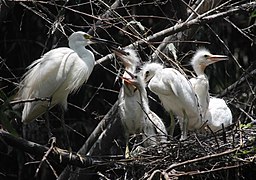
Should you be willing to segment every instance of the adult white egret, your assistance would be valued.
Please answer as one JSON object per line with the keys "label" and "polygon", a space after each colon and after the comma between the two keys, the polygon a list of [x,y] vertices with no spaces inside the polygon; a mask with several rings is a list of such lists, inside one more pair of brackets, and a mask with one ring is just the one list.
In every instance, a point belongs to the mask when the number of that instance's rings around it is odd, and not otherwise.
{"label": "adult white egret", "polygon": [[[148,85],[149,89],[157,95],[161,101],[165,110],[171,114],[173,113],[178,116],[181,129],[181,140],[187,139],[187,130],[194,130],[199,129],[202,124],[201,110],[200,109],[198,100],[194,91],[191,85],[187,79],[178,71],[172,68],[164,68],[162,64],[156,63],[147,63],[142,67],[142,72],[145,82],[149,82]],[[171,116],[171,130],[170,135],[173,135],[175,123],[173,118]]]}
{"label": "adult white egret", "polygon": [[193,57],[192,56],[191,64],[197,76],[197,77],[189,79],[199,99],[200,104],[202,111],[203,118],[205,117],[209,104],[209,82],[207,77],[204,71],[207,66],[214,63],[225,60],[228,60],[228,57],[223,55],[215,55],[211,54],[208,49],[203,48],[199,48],[195,53]]}
{"label": "adult white egret", "polygon": [[[95,63],[95,59],[93,53],[84,47],[90,44],[98,42],[106,43],[110,43],[109,41],[93,37],[85,32],[78,31],[73,33],[68,39],[69,45],[70,48],[62,47],[51,50],[45,54],[39,59],[35,61],[30,65],[21,82],[21,87],[18,93],[18,98],[23,100],[35,98],[50,98],[51,100],[49,108],[51,108],[59,103],[64,109],[67,109],[67,100],[68,94],[76,91],[83,83],[87,81],[93,69]],[[28,123],[34,120],[41,115],[47,110],[48,106],[48,102],[44,101],[35,101],[31,102],[25,102],[22,114],[22,123]]]}
{"label": "adult white egret", "polygon": [[191,64],[197,76],[197,77],[189,79],[199,99],[200,105],[202,109],[204,122],[205,121],[206,121],[208,126],[214,131],[216,131],[222,128],[222,124],[226,127],[232,123],[232,114],[230,110],[223,99],[211,97],[211,99],[209,95],[209,81],[204,71],[207,66],[214,63],[225,60],[228,60],[228,57],[223,55],[215,55],[211,54],[208,49],[202,48],[201,48],[196,51],[191,61]]}
{"label": "adult white egret", "polygon": [[232,124],[232,115],[231,111],[224,100],[220,98],[210,97],[209,106],[207,112],[206,110],[206,115],[205,119],[207,122],[207,124],[212,131],[215,132],[221,129],[222,129],[222,124],[225,128],[226,127]]}
{"label": "adult white egret", "polygon": [[[158,127],[163,128],[162,132],[167,134],[163,123],[157,115],[150,111],[148,104],[147,94],[143,80],[139,76],[135,76],[131,73],[135,73],[136,67],[140,64],[140,60],[137,55],[135,51],[131,49],[127,49],[125,54],[115,51],[116,55],[122,60],[125,67],[125,71],[122,78],[123,80],[123,85],[120,90],[119,97],[119,112],[124,129],[125,142],[126,144],[125,156],[127,159],[130,155],[128,144],[129,140],[129,136],[132,134],[137,134],[145,132],[150,137],[145,143],[152,144],[151,142],[161,142],[156,140],[156,133],[152,134],[154,131],[155,133],[153,124],[149,121],[148,116],[158,125],[162,127]],[[166,136],[161,136],[162,139],[166,138]],[[157,133],[160,130],[158,128]]]}

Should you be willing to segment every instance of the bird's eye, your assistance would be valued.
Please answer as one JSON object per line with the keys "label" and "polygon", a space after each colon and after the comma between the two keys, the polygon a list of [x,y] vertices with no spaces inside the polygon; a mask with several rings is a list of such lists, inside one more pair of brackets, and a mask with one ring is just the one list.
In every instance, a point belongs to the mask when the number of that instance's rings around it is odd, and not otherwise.
{"label": "bird's eye", "polygon": [[210,57],[208,55],[204,55],[205,59],[206,58]]}
{"label": "bird's eye", "polygon": [[147,77],[149,75],[149,71],[146,71],[145,75],[146,74]]}
{"label": "bird's eye", "polygon": [[137,79],[137,75],[135,75],[134,78]]}

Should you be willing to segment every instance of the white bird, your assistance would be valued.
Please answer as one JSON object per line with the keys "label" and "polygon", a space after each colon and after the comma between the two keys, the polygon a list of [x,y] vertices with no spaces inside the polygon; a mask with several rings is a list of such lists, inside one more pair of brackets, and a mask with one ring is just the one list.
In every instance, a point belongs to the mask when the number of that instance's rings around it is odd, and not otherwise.
{"label": "white bird", "polygon": [[[73,33],[68,39],[69,45],[70,48],[64,47],[57,48],[50,51],[45,54],[39,59],[35,61],[30,65],[21,82],[21,87],[18,93],[18,98],[22,100],[37,98],[50,98],[51,100],[49,108],[51,108],[58,104],[59,104],[65,109],[67,109],[67,100],[68,94],[72,93],[79,89],[83,83],[87,81],[93,69],[95,62],[94,54],[84,47],[95,42],[99,42],[108,43],[109,41],[93,37],[85,32],[78,31]],[[31,102],[25,102],[22,114],[22,123],[28,123],[34,120],[41,115],[47,110],[48,106],[48,102],[44,101],[35,101]]]}
{"label": "white bird", "polygon": [[141,109],[138,108],[136,112],[132,109],[125,109],[130,113],[138,113],[138,111],[142,111],[142,116],[141,118],[145,120],[145,123],[143,128],[143,132],[146,136],[145,138],[147,139],[144,144],[147,146],[155,145],[159,143],[163,143],[167,141],[167,132],[165,126],[163,122],[154,112],[150,110],[147,94],[146,88],[146,84],[141,74],[134,75],[130,73],[131,78],[124,78],[125,81],[136,88],[134,94],[134,100],[139,104],[140,108]]}
{"label": "white bird", "polygon": [[222,129],[222,124],[225,128],[226,127],[232,124],[232,115],[231,111],[224,100],[220,98],[210,97],[209,105],[208,110],[207,110],[205,119],[207,122],[207,124],[212,131],[215,132],[221,129]]}
{"label": "white bird", "polygon": [[[142,67],[142,72],[145,82],[149,82],[148,85],[149,89],[157,95],[161,101],[166,111],[171,114],[173,113],[178,116],[181,129],[181,140],[186,139],[188,130],[195,130],[200,128],[202,124],[201,110],[200,109],[198,100],[194,91],[189,81],[178,71],[172,68],[164,68],[162,64],[156,63],[147,63]],[[173,136],[174,129],[175,123],[173,118],[171,116],[171,130],[170,135]]]}
{"label": "white bird", "polygon": [[197,95],[199,99],[200,106],[202,110],[203,119],[204,118],[209,105],[209,81],[204,71],[207,66],[214,63],[225,60],[228,60],[228,57],[223,55],[215,55],[211,54],[208,49],[203,48],[199,48],[196,52],[192,58],[191,63],[192,66],[197,76],[198,77],[192,78],[189,80],[193,86],[194,90]]}
{"label": "white bird", "polygon": [[232,124],[232,114],[230,110],[223,99],[211,97],[211,99],[209,95],[209,81],[204,71],[207,66],[214,63],[225,60],[228,60],[228,57],[223,55],[215,55],[211,54],[208,49],[202,48],[201,48],[196,51],[191,61],[191,64],[197,76],[197,77],[189,79],[199,99],[200,105],[202,109],[204,122],[211,128],[214,132],[222,128],[222,123],[225,127]]}
{"label": "white bird", "polygon": [[[159,128],[163,128],[162,132],[167,134],[163,123],[157,115],[150,111],[148,104],[147,93],[145,87],[144,81],[142,80],[140,76],[135,76],[131,73],[136,73],[136,67],[140,64],[140,60],[137,55],[135,51],[131,49],[125,49],[126,53],[121,53],[115,50],[115,53],[122,61],[125,67],[125,71],[122,78],[123,80],[123,85],[120,90],[119,97],[119,112],[123,127],[124,127],[124,134],[126,146],[125,155],[127,159],[130,155],[130,153],[128,145],[129,141],[129,136],[133,134],[139,134],[145,132],[150,138],[151,142],[161,142],[156,140],[154,130],[153,124],[149,121],[148,116],[153,120],[154,119],[156,124],[160,126]],[[166,136],[161,136],[162,139],[166,138]],[[149,140],[145,142],[149,142],[148,145],[151,144]]]}

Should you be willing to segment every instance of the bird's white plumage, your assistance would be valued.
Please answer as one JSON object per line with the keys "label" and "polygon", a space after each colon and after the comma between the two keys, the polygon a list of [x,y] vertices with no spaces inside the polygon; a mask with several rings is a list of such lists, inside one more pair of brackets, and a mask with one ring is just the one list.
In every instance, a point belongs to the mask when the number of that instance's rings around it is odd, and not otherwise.
{"label": "bird's white plumage", "polygon": [[[145,87],[146,87],[145,83],[140,74],[138,74],[134,77],[130,77],[129,73],[125,72],[123,77],[131,80],[128,84],[125,80],[119,94],[119,111],[121,118],[122,123],[124,127],[126,142],[130,134],[134,134],[143,133],[149,138],[145,141],[144,145],[149,146],[147,145],[152,145],[156,144],[160,142],[166,142],[167,138],[166,137],[167,133],[164,125],[161,119],[154,113],[150,109],[148,103],[147,93]],[[125,65],[125,69],[131,73],[135,74],[136,68],[139,64],[140,61],[135,51],[130,49],[127,51],[129,55],[120,56]],[[157,128],[156,129],[155,125],[160,127]]]}
{"label": "bird's white plumage", "polygon": [[189,80],[191,83],[199,99],[199,103],[202,111],[202,114],[203,118],[204,118],[209,105],[209,84],[207,76],[204,73],[204,68],[210,64],[207,60],[207,57],[212,54],[205,48],[201,48],[199,49],[198,49],[192,58],[191,63],[191,64],[193,68],[196,73],[197,77],[193,78],[192,78]]}
{"label": "bird's white plumage", "polygon": [[[78,31],[72,34],[69,38],[69,44],[70,48],[63,47],[54,49],[50,51],[45,54],[39,59],[35,61],[30,65],[21,82],[21,88],[19,91],[19,98],[24,100],[29,99],[36,98],[51,98],[51,103],[50,108],[60,103],[66,110],[67,106],[67,100],[68,94],[77,90],[89,77],[93,69],[95,62],[94,56],[92,52],[88,50],[83,47],[92,42],[85,38],[86,33]],[[32,121],[39,116],[45,112],[48,106],[48,102],[44,101],[35,101],[33,102],[26,102],[22,114],[22,122],[27,123]]]}
{"label": "bird's white plumage", "polygon": [[215,132],[221,129],[222,129],[222,124],[226,127],[232,124],[232,115],[231,111],[224,100],[219,98],[211,97],[210,96],[209,106],[208,110],[206,114],[207,125],[210,127],[213,132]]}
{"label": "bird's white plumage", "polygon": [[[178,71],[172,68],[165,68],[161,65],[157,63],[148,63],[143,66],[142,71],[143,76],[146,82],[149,81],[148,86],[151,91],[157,94],[167,112],[172,112],[179,117],[180,125],[181,125],[182,135],[181,139],[186,139],[187,134],[187,130],[195,130],[201,127],[202,124],[201,113],[199,106],[198,100],[192,87],[188,80]],[[184,118],[184,112],[187,114],[188,122],[184,122],[186,118]]]}
{"label": "bird's white plumage", "polygon": [[[142,130],[145,124],[145,119],[141,118],[143,117],[143,112],[141,109],[141,107],[138,102],[138,99],[140,99],[140,96],[137,90],[136,92],[134,86],[123,81],[123,85],[120,90],[119,95],[119,111],[121,118],[121,120],[125,130],[125,137],[128,138],[130,134],[142,133]],[[139,63],[139,59],[134,51],[135,50],[129,49],[124,50],[130,55],[120,55],[120,59],[122,60],[126,70],[122,76],[126,78],[131,78],[129,74],[126,71],[133,73],[135,73],[136,67]]]}
{"label": "bird's white plumage", "polygon": [[[217,98],[210,98],[209,93],[209,81],[205,73],[204,72],[205,68],[209,65],[223,60],[227,60],[227,56],[219,55],[215,55],[211,54],[208,49],[203,48],[199,48],[195,53],[193,57],[192,56],[191,64],[197,76],[197,77],[189,79],[199,99],[200,105],[202,112],[204,121],[208,120],[207,124],[215,129],[221,128],[220,122],[222,121],[219,117],[222,117],[222,115],[216,113],[222,113],[228,116],[227,117],[226,119],[223,115],[223,121],[228,121],[232,120],[232,115],[230,116],[231,112],[227,106],[224,100]],[[214,122],[214,119],[216,119],[216,122]],[[229,124],[227,122],[223,124]]]}

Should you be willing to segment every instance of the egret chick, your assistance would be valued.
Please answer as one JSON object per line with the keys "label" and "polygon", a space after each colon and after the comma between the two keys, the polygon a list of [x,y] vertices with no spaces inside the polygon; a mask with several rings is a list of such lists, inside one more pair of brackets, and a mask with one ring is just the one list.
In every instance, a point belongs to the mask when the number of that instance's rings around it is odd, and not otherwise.
{"label": "egret chick", "polygon": [[[140,76],[135,76],[131,73],[135,73],[136,67],[140,64],[140,60],[135,51],[130,49],[127,49],[125,54],[120,52],[115,52],[117,56],[121,59],[125,67],[125,71],[123,77],[122,76],[123,81],[123,85],[120,90],[119,97],[119,112],[124,130],[125,141],[126,145],[125,156],[127,159],[130,155],[129,146],[128,148],[129,136],[132,134],[137,134],[145,132],[150,134],[150,137],[155,138],[155,134],[150,133],[155,131],[153,126],[151,122],[147,119],[149,115],[150,117],[156,121],[160,121],[154,124],[160,124],[160,128],[164,127],[162,130],[166,132],[164,125],[160,118],[157,119],[157,115],[150,111],[148,104],[147,94],[143,80],[141,80]],[[157,142],[157,139],[152,139],[152,142]],[[162,136],[161,138],[167,138]],[[149,140],[145,142],[150,142]]]}
{"label": "egret chick", "polygon": [[[194,130],[199,129],[202,123],[201,111],[199,107],[199,103],[195,93],[191,85],[187,79],[178,71],[172,68],[164,68],[162,64],[156,63],[146,63],[142,69],[142,75],[144,79],[148,84],[149,89],[158,96],[161,101],[163,106],[167,112],[171,114],[173,113],[178,116],[179,121],[181,129],[181,140],[187,139],[187,130]],[[173,118],[171,118],[171,130],[170,135],[173,136],[174,128],[175,123]]]}
{"label": "egret chick", "polygon": [[145,141],[146,146],[148,146],[155,145],[159,143],[163,143],[167,141],[167,132],[164,124],[161,119],[154,112],[150,110],[147,94],[145,81],[144,81],[142,76],[140,75],[142,74],[134,75],[130,73],[128,74],[130,74],[132,78],[125,78],[124,80],[135,87],[135,91],[138,91],[138,93],[135,97],[136,100],[139,104],[141,108],[141,111],[143,111],[143,115],[142,118],[145,119],[145,125],[143,128],[143,132],[149,140]]}
{"label": "egret chick", "polygon": [[193,57],[192,56],[191,64],[197,76],[198,77],[192,78],[189,80],[193,86],[194,90],[197,95],[199,99],[200,106],[202,110],[202,113],[204,119],[209,105],[209,81],[204,71],[207,66],[214,63],[225,60],[228,60],[228,57],[223,55],[215,55],[211,54],[208,49],[203,48],[199,48],[195,53]]}

